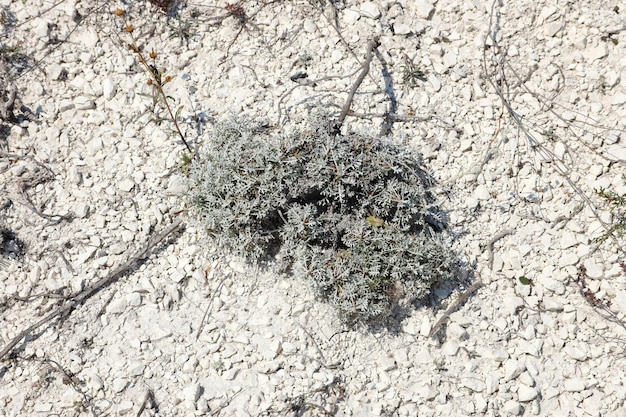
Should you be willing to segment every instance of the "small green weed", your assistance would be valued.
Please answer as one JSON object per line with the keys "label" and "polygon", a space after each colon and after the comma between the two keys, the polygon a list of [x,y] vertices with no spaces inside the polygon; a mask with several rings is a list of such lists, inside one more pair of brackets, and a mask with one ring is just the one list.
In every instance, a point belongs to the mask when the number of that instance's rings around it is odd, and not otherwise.
{"label": "small green weed", "polygon": [[402,68],[402,80],[403,84],[407,86],[412,88],[417,86],[419,81],[426,82],[426,76],[425,72],[421,69],[411,60],[406,56],[404,58],[404,65],[400,68]]}
{"label": "small green weed", "polygon": [[181,159],[178,166],[179,166],[180,172],[186,177],[188,177],[190,172],[191,164],[193,159],[193,155],[183,152],[181,156]]}
{"label": "small green weed", "polygon": [[610,229],[596,240],[598,242],[604,242],[611,236],[622,238],[626,235],[626,194],[619,194],[613,191],[601,188],[595,192],[610,204],[612,213],[614,217],[614,221]]}

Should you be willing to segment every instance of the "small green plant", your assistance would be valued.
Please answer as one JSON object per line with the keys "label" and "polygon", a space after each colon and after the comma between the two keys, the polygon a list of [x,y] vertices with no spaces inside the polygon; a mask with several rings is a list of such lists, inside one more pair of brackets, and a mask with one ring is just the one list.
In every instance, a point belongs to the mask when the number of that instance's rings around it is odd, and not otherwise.
{"label": "small green plant", "polygon": [[441,37],[435,37],[433,40],[435,44],[442,43],[451,43],[451,40],[447,37],[442,35]]}
{"label": "small green plant", "polygon": [[168,26],[170,30],[169,38],[180,38],[181,46],[183,43],[187,44],[191,38],[195,35],[192,24],[191,20],[184,20],[181,15],[177,15],[173,21],[175,23],[168,22]]}
{"label": "small green plant", "polygon": [[268,135],[247,120],[231,119],[216,125],[209,139],[191,165],[188,201],[192,214],[214,243],[226,253],[240,255],[252,262],[277,262],[281,269],[307,278],[318,295],[336,308],[341,318],[348,323],[377,321],[391,316],[394,305],[402,305],[427,296],[433,286],[456,276],[458,264],[455,254],[447,248],[441,235],[445,222],[443,214],[437,209],[429,189],[432,180],[422,168],[419,154],[380,138],[337,133],[328,115],[318,115],[312,118],[310,130],[278,135]]}
{"label": "small green plant", "polygon": [[186,177],[190,176],[189,175],[191,164],[193,159],[193,155],[183,152],[181,156],[181,159],[179,163],[179,168],[181,173]]}
{"label": "small green plant", "polygon": [[404,63],[402,67],[402,78],[403,84],[407,86],[412,88],[417,86],[419,81],[426,82],[426,75],[423,70],[419,68],[417,64],[416,64],[406,56],[404,58]]}
{"label": "small green plant", "polygon": [[554,126],[550,126],[543,130],[542,134],[547,140],[551,142],[555,142],[557,139],[557,134]]}
{"label": "small green plant", "polygon": [[614,218],[613,223],[608,231],[595,240],[599,242],[605,242],[610,236],[614,236],[618,238],[623,238],[626,234],[626,194],[619,194],[613,191],[601,188],[595,192],[610,204],[610,208]]}
{"label": "small green plant", "polygon": [[133,34],[135,30],[134,26],[128,22],[122,9],[117,9],[115,13],[119,17],[124,20],[124,29],[132,41],[128,44],[128,48],[135,53],[147,73],[149,77],[147,83],[156,89],[157,94],[160,98],[168,113],[169,118],[174,124],[176,132],[180,137],[189,152],[193,151],[186,140],[177,120],[178,112],[174,114],[170,105],[169,99],[164,90],[164,85],[172,81],[173,77],[169,75],[165,75],[156,65],[157,52],[151,51],[149,54],[150,62],[144,55],[138,43],[136,38]]}
{"label": "small green plant", "polygon": [[533,280],[530,279],[525,276],[520,276],[518,279],[521,284],[528,286],[526,285],[534,286],[534,284]]}

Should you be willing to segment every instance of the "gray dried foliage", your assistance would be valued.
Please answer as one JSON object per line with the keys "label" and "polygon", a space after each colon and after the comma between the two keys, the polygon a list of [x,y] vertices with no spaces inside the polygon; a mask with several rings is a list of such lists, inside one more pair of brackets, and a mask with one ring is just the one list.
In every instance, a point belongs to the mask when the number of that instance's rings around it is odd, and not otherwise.
{"label": "gray dried foliage", "polygon": [[429,294],[434,285],[453,278],[458,270],[457,256],[447,247],[441,235],[445,222],[429,190],[431,179],[423,169],[420,154],[382,139],[358,134],[334,134],[326,116],[312,117],[311,130],[275,135],[266,134],[249,120],[233,118],[216,125],[202,152],[194,159],[190,172],[189,206],[194,217],[219,248],[228,253],[241,256],[252,262],[278,261],[281,268],[307,278],[319,296],[337,308],[339,315],[346,323],[373,322],[388,318],[396,305],[405,305]]}

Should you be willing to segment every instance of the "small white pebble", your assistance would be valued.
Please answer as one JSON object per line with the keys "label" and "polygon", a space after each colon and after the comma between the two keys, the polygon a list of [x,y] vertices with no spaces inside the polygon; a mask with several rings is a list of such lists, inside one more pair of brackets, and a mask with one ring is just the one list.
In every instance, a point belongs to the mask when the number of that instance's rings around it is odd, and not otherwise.
{"label": "small white pebble", "polygon": [[130,192],[133,188],[135,185],[134,181],[131,179],[125,179],[121,181],[120,181],[118,185],[118,188],[123,191],[126,192]]}
{"label": "small white pebble", "polygon": [[576,377],[578,378],[566,379],[564,382],[564,387],[566,391],[571,392],[579,392],[584,390],[585,388],[585,383],[584,379],[580,378]]}
{"label": "small white pebble", "polygon": [[518,398],[520,402],[526,402],[534,400],[538,395],[538,393],[537,389],[521,384],[518,390]]}
{"label": "small white pebble", "polygon": [[110,77],[106,77],[103,83],[102,89],[104,98],[107,100],[111,100],[115,95],[117,90],[117,86],[115,82],[112,77],[108,76]]}
{"label": "small white pebble", "polygon": [[186,387],[183,391],[183,398],[187,401],[193,402],[195,403],[198,399],[200,396],[201,388],[199,384],[195,383]]}
{"label": "small white pebble", "polygon": [[505,375],[504,377],[505,381],[509,381],[516,378],[525,370],[525,366],[521,362],[514,359],[508,359],[504,364]]}
{"label": "small white pebble", "polygon": [[512,415],[520,415],[522,411],[522,407],[518,402],[513,400],[509,400],[504,403],[503,408],[502,410],[506,413]]}

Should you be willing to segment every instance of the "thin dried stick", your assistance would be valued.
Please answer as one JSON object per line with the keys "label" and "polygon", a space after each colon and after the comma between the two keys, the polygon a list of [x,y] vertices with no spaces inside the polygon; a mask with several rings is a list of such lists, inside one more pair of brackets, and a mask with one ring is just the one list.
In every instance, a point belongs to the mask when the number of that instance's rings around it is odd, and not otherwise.
{"label": "thin dried stick", "polygon": [[487,245],[487,249],[489,254],[488,263],[489,269],[492,269],[493,265],[494,253],[493,254],[494,246],[495,242],[496,242],[504,237],[508,235],[511,235],[515,233],[515,231],[511,229],[508,229],[501,232],[492,238]]}
{"label": "thin dried stick", "polygon": [[141,415],[148,405],[151,405],[152,409],[158,411],[158,405],[156,402],[154,393],[152,389],[148,389],[145,396],[142,404],[136,415],[136,417],[140,417]]}
{"label": "thin dried stick", "polygon": [[208,315],[212,306],[214,300],[219,294],[220,293],[225,281],[225,278],[223,278],[218,285],[217,289],[216,290],[211,298],[203,316],[200,324],[196,333],[196,340],[198,339],[201,333]]}
{"label": "thin dried stick", "polygon": [[301,87],[313,86],[323,81],[336,79],[340,79],[350,77],[356,74],[360,70],[357,70],[352,73],[347,75],[334,75],[326,76],[316,79],[312,80],[307,84],[298,84],[293,87],[283,94],[280,98],[277,105],[278,116],[276,126],[280,125],[282,116],[282,109],[281,107],[283,102],[286,97],[298,88]]}
{"label": "thin dried stick", "polygon": [[428,335],[429,338],[435,335],[439,330],[439,329],[450,316],[454,312],[468,299],[470,295],[483,285],[482,281],[480,279],[476,279],[469,288],[468,288],[461,294],[458,297],[447,309],[441,317],[432,327]]}
{"label": "thin dried stick", "polygon": [[216,408],[212,411],[211,416],[216,416],[220,414],[223,409],[229,405],[232,400],[242,392],[243,392],[243,388],[239,388],[236,392],[234,392],[230,398],[228,397]]}
{"label": "thin dried stick", "polygon": [[43,325],[50,322],[56,318],[69,313],[92,296],[118,279],[133,267],[148,256],[150,250],[162,241],[169,235],[180,227],[182,223],[182,219],[178,219],[157,235],[152,237],[144,246],[129,258],[129,260],[107,275],[77,294],[68,298],[64,305],[58,308],[48,315],[30,326],[21,332],[8,343],[0,352],[0,359],[10,353],[21,340],[26,338],[30,334]]}
{"label": "thin dried stick", "polygon": [[336,130],[339,131],[350,109],[351,104],[353,100],[354,96],[360,85],[369,72],[370,66],[373,56],[374,50],[378,47],[380,39],[376,38],[368,42],[367,47],[367,52],[366,59],[363,63],[361,72],[358,77],[351,89],[348,95],[347,99],[337,120]]}
{"label": "thin dried stick", "polygon": [[[611,227],[601,217],[597,208],[588,195],[575,183],[570,174],[571,168],[565,165],[563,161],[541,143],[524,123],[524,117],[513,109],[511,94],[518,94],[509,92],[509,84],[505,72],[507,68],[514,74],[518,81],[518,85],[540,102],[557,118],[564,121],[561,115],[552,110],[553,105],[545,100],[542,96],[526,87],[526,78],[519,75],[515,68],[506,62],[506,49],[499,44],[496,35],[500,30],[500,16],[495,4],[502,5],[500,0],[493,1],[488,24],[488,32],[484,40],[483,63],[483,69],[488,81],[494,89],[513,122],[526,139],[531,149],[548,161],[558,161],[554,165],[554,169],[562,176],[575,193],[582,198],[587,206],[606,231]],[[487,50],[492,50],[491,60],[500,76],[498,81],[489,70],[487,55]],[[621,247],[615,238],[616,246]],[[487,40],[491,40],[490,49]]]}
{"label": "thin dried stick", "polygon": [[[351,46],[344,37],[339,28],[339,23],[338,25],[337,17],[338,11],[336,5],[331,2],[332,12],[332,19],[327,16],[322,9],[321,14],[330,25],[334,29],[338,36],[340,40],[346,47],[349,53],[359,62],[360,60],[359,58]],[[375,78],[371,76],[372,81],[376,82]]]}

